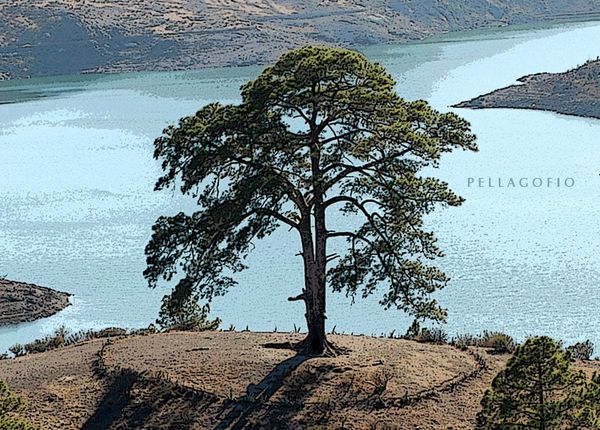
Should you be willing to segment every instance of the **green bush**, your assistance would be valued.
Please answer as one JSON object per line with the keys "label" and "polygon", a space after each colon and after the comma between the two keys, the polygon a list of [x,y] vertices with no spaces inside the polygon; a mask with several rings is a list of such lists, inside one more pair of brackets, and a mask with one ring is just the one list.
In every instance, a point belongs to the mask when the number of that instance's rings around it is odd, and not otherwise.
{"label": "green bush", "polygon": [[499,332],[493,332],[484,331],[480,338],[480,342],[478,346],[486,348],[491,348],[494,352],[499,354],[510,353],[514,352],[516,347],[516,343],[512,337],[506,334]]}
{"label": "green bush", "polygon": [[513,338],[505,333],[493,331],[484,331],[482,334],[478,335],[467,334],[459,335],[453,338],[451,343],[458,348],[465,349],[468,347],[473,347],[490,348],[493,353],[499,354],[510,353],[514,352],[517,344]]}
{"label": "green bush", "polygon": [[444,344],[448,343],[448,336],[447,332],[440,328],[432,328],[420,327],[419,321],[415,320],[409,328],[404,336],[404,339],[413,340],[419,342],[425,343]]}
{"label": "green bush", "polygon": [[157,323],[163,331],[198,331],[217,330],[222,321],[218,318],[213,320],[209,320],[210,306],[207,304],[201,307],[196,297],[180,299],[178,296],[169,295],[164,297],[162,305]]}
{"label": "green bush", "polygon": [[24,410],[26,406],[25,402],[19,397],[10,392],[8,385],[4,382],[0,380],[0,430],[38,430],[38,427],[34,426],[26,421],[19,418],[16,415]]}

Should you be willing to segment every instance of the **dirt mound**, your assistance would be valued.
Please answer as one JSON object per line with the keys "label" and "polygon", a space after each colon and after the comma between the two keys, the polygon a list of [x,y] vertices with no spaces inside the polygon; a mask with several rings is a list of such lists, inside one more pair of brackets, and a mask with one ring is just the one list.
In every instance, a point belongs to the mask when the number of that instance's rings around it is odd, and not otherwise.
{"label": "dirt mound", "polygon": [[331,358],[308,358],[295,355],[288,345],[301,339],[301,335],[264,333],[206,332],[202,333],[173,333],[132,337],[109,341],[97,340],[67,348],[0,362],[0,379],[6,380],[13,390],[27,398],[30,405],[25,417],[47,429],[250,429],[304,429],[308,428],[355,429],[389,428],[406,429],[472,428],[482,395],[496,373],[505,363],[507,356],[494,356],[480,350],[461,351],[446,345],[431,345],[402,340],[349,336],[330,336],[335,343],[349,350],[349,354]]}

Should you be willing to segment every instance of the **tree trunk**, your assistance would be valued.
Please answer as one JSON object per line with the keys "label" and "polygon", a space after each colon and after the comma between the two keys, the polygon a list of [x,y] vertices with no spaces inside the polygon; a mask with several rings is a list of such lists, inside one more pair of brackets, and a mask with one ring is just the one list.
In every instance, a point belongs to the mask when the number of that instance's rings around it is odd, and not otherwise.
{"label": "tree trunk", "polygon": [[326,312],[326,287],[325,278],[326,264],[324,250],[321,249],[322,244],[316,247],[316,253],[313,247],[313,241],[312,230],[310,225],[305,224],[301,232],[302,245],[303,249],[302,255],[304,262],[305,287],[301,296],[305,303],[306,309],[305,315],[307,324],[308,332],[307,337],[296,346],[299,353],[309,355],[320,355],[332,352],[332,349],[326,338],[325,328]]}
{"label": "tree trunk", "polygon": [[308,330],[308,334],[306,338],[303,342],[301,352],[308,355],[321,355],[328,350],[328,345],[325,332],[325,321],[326,317],[325,312],[326,309],[325,296],[324,268],[318,267],[319,265],[315,263],[309,263],[309,273],[305,273],[307,282],[305,294],[306,312],[306,318]]}
{"label": "tree trunk", "polygon": [[[300,232],[302,242],[305,274],[305,289],[303,294],[306,307],[306,316],[308,331],[307,337],[299,346],[299,352],[310,355],[320,355],[334,352],[332,346],[327,341],[325,332],[326,308],[326,272],[327,258],[326,254],[327,236],[324,201],[324,193],[322,188],[323,178],[323,173],[321,169],[321,156],[319,146],[319,136],[322,130],[321,126],[317,126],[318,110],[317,106],[313,104],[313,110],[309,124],[311,129],[311,151],[310,155],[313,187],[312,193],[314,206],[313,213],[304,213],[302,217]],[[314,219],[314,232],[311,223],[311,214]],[[313,84],[313,93],[316,93],[316,84]]]}

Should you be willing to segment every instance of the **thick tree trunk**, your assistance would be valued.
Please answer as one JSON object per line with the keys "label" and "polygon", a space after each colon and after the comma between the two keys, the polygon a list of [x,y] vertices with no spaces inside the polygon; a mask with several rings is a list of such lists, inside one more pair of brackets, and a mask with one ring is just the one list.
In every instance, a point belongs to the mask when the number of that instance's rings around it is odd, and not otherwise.
{"label": "thick tree trunk", "polygon": [[[333,353],[333,348],[327,341],[325,331],[326,309],[326,272],[327,258],[326,254],[327,234],[325,215],[324,194],[322,187],[323,179],[323,173],[321,169],[321,157],[319,145],[319,137],[324,127],[317,126],[318,112],[317,106],[313,104],[313,111],[309,122],[311,130],[311,153],[310,153],[313,188],[312,192],[313,206],[312,214],[310,208],[302,217],[300,230],[303,252],[305,275],[305,288],[303,294],[306,307],[306,317],[308,332],[306,339],[299,346],[299,352],[311,355],[321,355],[327,353]],[[316,84],[313,84],[313,93],[316,93]],[[314,218],[314,230],[311,222]]]}
{"label": "thick tree trunk", "polygon": [[308,272],[306,275],[307,283],[305,292],[306,314],[306,318],[308,330],[308,334],[306,338],[302,343],[301,352],[310,355],[321,355],[329,350],[325,332],[326,308],[325,295],[324,268],[318,267],[319,265],[315,263],[309,263]]}
{"label": "thick tree trunk", "polygon": [[302,295],[290,300],[301,299],[304,301],[306,309],[305,315],[307,324],[308,332],[307,337],[296,346],[299,353],[309,355],[320,355],[332,352],[331,346],[327,340],[325,331],[326,309],[326,284],[325,280],[326,262],[325,251],[322,244],[315,247],[313,245],[313,239],[311,226],[307,222],[301,232],[302,246],[303,250],[302,254],[304,263],[305,284]]}

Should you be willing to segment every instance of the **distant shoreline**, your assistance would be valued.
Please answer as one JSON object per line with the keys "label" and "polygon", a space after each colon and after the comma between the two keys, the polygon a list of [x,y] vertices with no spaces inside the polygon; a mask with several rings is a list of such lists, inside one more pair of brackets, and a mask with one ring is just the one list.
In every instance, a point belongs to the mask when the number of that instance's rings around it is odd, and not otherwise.
{"label": "distant shoreline", "polygon": [[49,317],[57,313],[70,306],[70,294],[31,284],[0,279],[0,326],[4,326],[33,321]]}
{"label": "distant shoreline", "polygon": [[283,4],[260,0],[251,5],[241,2],[227,5],[204,2],[186,2],[141,0],[134,3],[120,1],[107,8],[102,0],[83,2],[58,0],[51,2],[8,2],[0,7],[0,16],[7,25],[0,32],[0,80],[93,73],[107,73],[181,71],[228,67],[259,66],[271,63],[283,52],[309,44],[324,45],[358,49],[369,46],[420,42],[443,35],[456,34],[482,29],[518,28],[522,26],[599,21],[600,5],[578,2],[566,8],[561,0],[547,0],[542,8],[522,0],[500,5],[488,0],[464,2],[375,2],[367,6],[357,0],[324,5],[314,0],[300,0]]}

